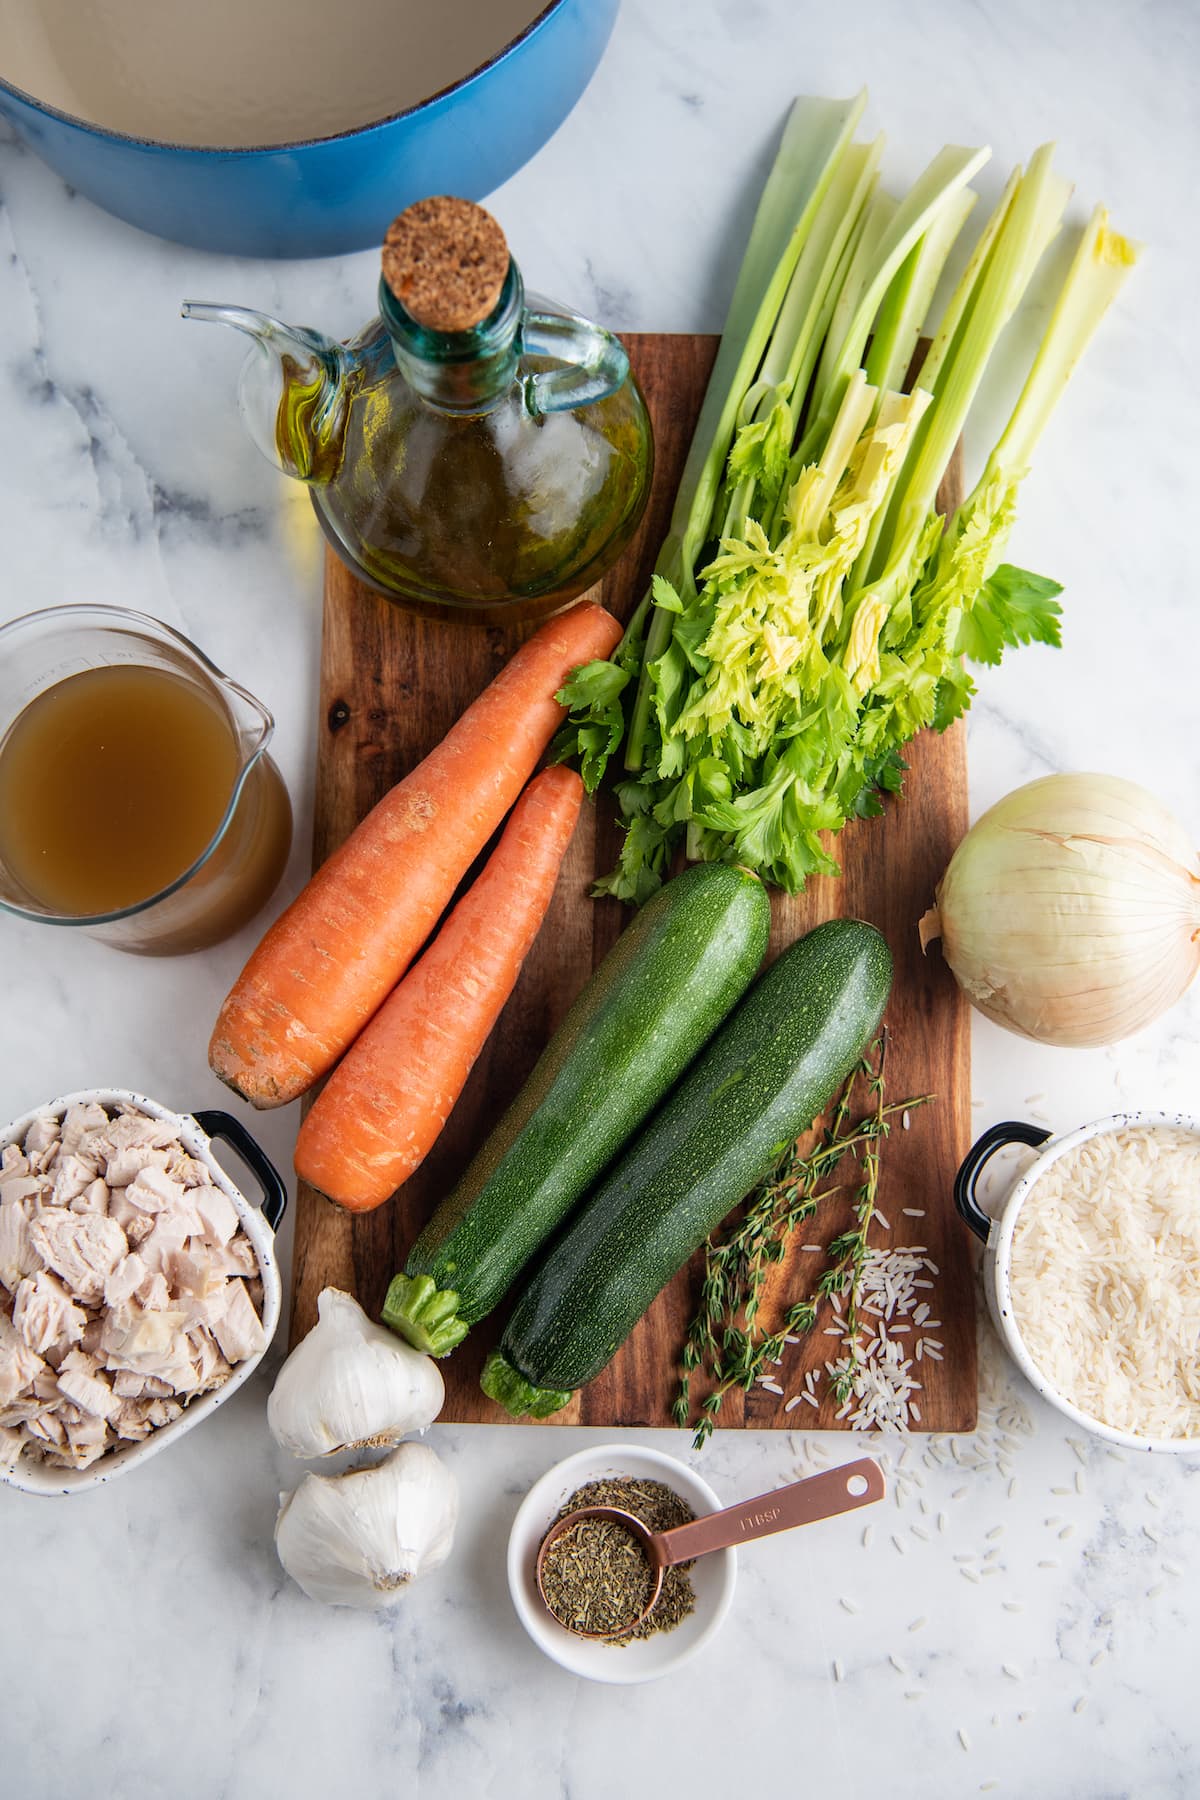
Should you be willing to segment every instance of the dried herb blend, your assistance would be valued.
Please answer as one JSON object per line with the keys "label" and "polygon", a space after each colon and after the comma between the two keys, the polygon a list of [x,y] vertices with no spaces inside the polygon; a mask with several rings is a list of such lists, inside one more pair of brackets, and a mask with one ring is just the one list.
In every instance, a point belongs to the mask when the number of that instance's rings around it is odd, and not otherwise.
{"label": "dried herb blend", "polygon": [[[543,1587],[551,1612],[568,1628],[596,1633],[618,1633],[641,1613],[653,1588],[654,1575],[639,1544],[617,1521],[585,1518],[560,1536],[547,1552],[542,1571]],[[689,1505],[664,1483],[652,1480],[614,1478],[585,1484],[568,1498],[553,1523],[579,1508],[608,1505],[629,1512],[654,1532],[666,1531],[695,1518]],[[691,1562],[665,1570],[661,1593],[651,1612],[636,1628],[612,1639],[615,1644],[627,1643],[673,1629],[695,1609],[695,1597],[688,1574]]]}

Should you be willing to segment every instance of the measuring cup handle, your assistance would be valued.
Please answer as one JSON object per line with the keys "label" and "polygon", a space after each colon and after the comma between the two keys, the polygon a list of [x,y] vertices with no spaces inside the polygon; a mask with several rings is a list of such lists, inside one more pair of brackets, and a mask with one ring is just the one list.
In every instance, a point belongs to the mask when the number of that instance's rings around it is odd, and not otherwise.
{"label": "measuring cup handle", "polygon": [[1031,1124],[1019,1121],[1006,1121],[997,1124],[982,1134],[965,1157],[956,1175],[953,1190],[955,1207],[964,1222],[986,1244],[993,1221],[977,1200],[976,1183],[986,1164],[998,1150],[1012,1143],[1020,1143],[1036,1149],[1045,1143],[1052,1134]]}
{"label": "measuring cup handle", "polygon": [[286,1210],[287,1190],[276,1168],[242,1122],[221,1109],[196,1111],[191,1115],[208,1137],[229,1144],[245,1162],[257,1180],[262,1191],[260,1207],[264,1217],[273,1232],[277,1230]]}
{"label": "measuring cup handle", "polygon": [[695,1520],[657,1536],[665,1564],[670,1566],[704,1554],[841,1514],[882,1500],[887,1489],[881,1466],[871,1458],[862,1458]]}

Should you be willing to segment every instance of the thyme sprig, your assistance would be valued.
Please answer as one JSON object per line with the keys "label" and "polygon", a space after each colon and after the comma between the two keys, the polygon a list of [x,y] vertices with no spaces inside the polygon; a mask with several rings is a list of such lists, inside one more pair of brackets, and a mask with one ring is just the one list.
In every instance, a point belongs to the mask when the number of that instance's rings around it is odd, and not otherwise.
{"label": "thyme sprig", "polygon": [[[817,1146],[802,1153],[799,1142],[791,1145],[727,1231],[708,1240],[699,1306],[688,1328],[682,1350],[680,1387],[671,1412],[682,1428],[692,1423],[692,1376],[698,1376],[711,1384],[694,1423],[694,1448],[700,1448],[711,1434],[727,1393],[737,1386],[749,1393],[766,1370],[780,1359],[788,1341],[812,1331],[823,1302],[840,1293],[848,1296],[845,1316],[849,1358],[834,1379],[833,1390],[840,1405],[849,1395],[858,1361],[857,1341],[859,1295],[879,1183],[881,1146],[895,1114],[928,1103],[932,1095],[888,1103],[884,1091],[887,1038],[886,1031],[846,1078]],[[767,1332],[758,1327],[763,1294],[771,1269],[783,1261],[796,1228],[847,1189],[845,1182],[828,1183],[848,1155],[862,1165],[853,1203],[853,1226],[836,1236],[827,1248],[827,1263],[812,1294],[787,1306],[778,1329]]]}

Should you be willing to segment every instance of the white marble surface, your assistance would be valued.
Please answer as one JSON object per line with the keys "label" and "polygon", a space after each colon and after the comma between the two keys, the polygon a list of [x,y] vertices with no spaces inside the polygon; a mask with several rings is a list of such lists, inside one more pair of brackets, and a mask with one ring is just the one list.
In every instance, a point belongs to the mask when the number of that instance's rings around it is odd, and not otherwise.
{"label": "white marble surface", "polygon": [[[271,1449],[261,1376],[205,1427],[127,1481],[66,1503],[0,1492],[0,1792],[19,1800],[85,1790],[116,1800],[254,1800],[354,1791],[592,1800],[629,1791],[714,1796],[755,1789],[947,1797],[984,1791],[1072,1800],[1200,1793],[1194,1626],[1200,1591],[1199,1464],[1074,1452],[1053,1414],[1022,1389],[1033,1433],[1010,1453],[1011,1475],[958,1469],[977,1449],[917,1444],[865,1550],[857,1526],[795,1535],[745,1553],[733,1619],[688,1678],[640,1691],[582,1686],[542,1661],[520,1632],[504,1589],[503,1543],[520,1495],[543,1468],[582,1441],[578,1431],[433,1429],[461,1482],[464,1512],[455,1559],[387,1620],[318,1609],[282,1576],[270,1544],[276,1493],[300,1472]],[[1189,346],[1200,274],[1194,225],[1200,18],[1190,0],[922,0],[817,8],[782,0],[629,0],[596,82],[556,140],[494,199],[528,278],[622,328],[717,329],[778,124],[793,92],[847,93],[867,81],[895,177],[911,176],[943,140],[994,144],[983,190],[1048,135],[1078,183],[1077,214],[1098,197],[1150,250],[1046,440],[1024,499],[1014,555],[1066,583],[1067,650],[1024,652],[982,678],[969,738],[974,806],[1047,769],[1098,766],[1144,781],[1199,828],[1191,535],[1200,507]],[[106,599],[151,611],[186,632],[276,710],[278,753],[301,817],[288,891],[303,875],[310,801],[319,611],[318,539],[302,493],[276,477],[241,434],[232,402],[240,345],[178,320],[180,297],[235,299],[343,333],[372,307],[372,258],[285,266],[213,259],[155,242],[93,210],[12,139],[0,139],[0,617],[66,600]],[[203,1060],[208,1020],[252,938],[179,962],[150,963],[0,920],[0,1111],[10,1117],[53,1093],[98,1082],[128,1084],[185,1108],[223,1100]],[[1200,989],[1155,1029],[1111,1054],[1039,1050],[977,1023],[974,1042],[977,1123],[1038,1109],[1058,1128],[1128,1105],[1197,1104]],[[728,1435],[703,1454],[704,1468],[723,1495],[758,1491],[847,1446],[781,1434]],[[295,1118],[263,1119],[263,1141],[287,1164]],[[989,1385],[1003,1396],[1010,1378],[988,1348]]]}

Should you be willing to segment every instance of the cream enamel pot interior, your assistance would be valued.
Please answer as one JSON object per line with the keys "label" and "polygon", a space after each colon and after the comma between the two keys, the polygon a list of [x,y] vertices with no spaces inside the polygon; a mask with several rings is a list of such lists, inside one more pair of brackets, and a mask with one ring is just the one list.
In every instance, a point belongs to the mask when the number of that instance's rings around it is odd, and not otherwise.
{"label": "cream enamel pot interior", "polygon": [[[1018,1121],[1000,1122],[981,1135],[962,1163],[955,1178],[954,1199],[959,1216],[984,1243],[983,1280],[989,1311],[1006,1347],[1019,1369],[1041,1396],[1079,1426],[1110,1443],[1138,1451],[1200,1456],[1200,1438],[1147,1438],[1117,1429],[1079,1410],[1049,1382],[1028,1353],[1016,1322],[1011,1289],[1011,1258],[1014,1232],[1020,1210],[1041,1176],[1058,1158],[1092,1137],[1129,1128],[1158,1126],[1193,1132],[1200,1140],[1200,1118],[1188,1114],[1141,1111],[1111,1115],[1057,1137],[1034,1125]],[[1006,1146],[1021,1144],[1040,1151],[1011,1187],[999,1212],[993,1217],[982,1207],[976,1192],[977,1181],[991,1157]]]}
{"label": "cream enamel pot interior", "polygon": [[[23,1456],[14,1471],[0,1471],[0,1481],[33,1494],[71,1495],[106,1483],[152,1457],[208,1417],[249,1379],[269,1346],[281,1317],[282,1283],[273,1241],[286,1206],[286,1189],[276,1169],[240,1121],[220,1110],[201,1110],[183,1115],[130,1090],[98,1088],[72,1093],[39,1106],[0,1130],[0,1150],[21,1139],[37,1118],[61,1117],[69,1105],[97,1102],[109,1109],[124,1104],[173,1127],[189,1154],[208,1166],[215,1184],[229,1197],[256,1254],[263,1286],[264,1349],[238,1365],[228,1381],[188,1405],[179,1418],[129,1447],[107,1452],[87,1469],[73,1470],[35,1463]],[[237,1188],[213,1155],[212,1140],[226,1142],[246,1165],[261,1188],[261,1202],[254,1204]]]}

